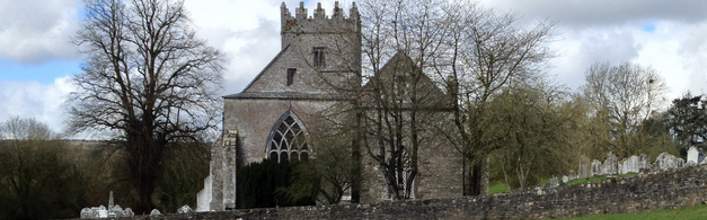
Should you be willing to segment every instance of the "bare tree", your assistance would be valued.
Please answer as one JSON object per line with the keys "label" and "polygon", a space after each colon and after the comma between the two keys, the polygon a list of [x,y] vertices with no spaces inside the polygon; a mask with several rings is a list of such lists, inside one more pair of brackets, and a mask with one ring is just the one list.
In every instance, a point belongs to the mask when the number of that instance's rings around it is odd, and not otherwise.
{"label": "bare tree", "polygon": [[76,40],[83,49],[87,59],[82,72],[73,79],[79,90],[71,95],[71,125],[75,132],[98,130],[110,131],[125,144],[132,182],[139,196],[137,211],[148,212],[153,206],[151,199],[160,170],[165,149],[170,143],[203,140],[207,132],[214,131],[219,120],[217,91],[222,69],[220,53],[195,37],[183,5],[183,1],[159,0],[96,0],[87,2],[86,18]]}
{"label": "bare tree", "polygon": [[77,210],[81,208],[84,202],[86,190],[84,187],[86,182],[84,177],[75,162],[71,160],[64,141],[56,139],[60,136],[55,134],[44,124],[33,119],[12,118],[5,122],[0,122],[0,183],[0,219],[34,219],[67,218],[77,217]]}
{"label": "bare tree", "polygon": [[609,140],[605,141],[610,145],[610,149],[621,156],[629,156],[637,150],[632,142],[632,138],[638,131],[642,122],[649,118],[663,99],[662,95],[665,89],[665,85],[656,72],[652,69],[629,63],[624,63],[614,66],[607,64],[595,64],[590,67],[587,73],[584,89],[584,95],[590,103],[595,119],[606,123]]}
{"label": "bare tree", "polygon": [[401,1],[391,2],[363,1],[361,9],[363,24],[363,76],[367,84],[361,91],[361,130],[365,132],[363,147],[378,164],[385,180],[387,190],[391,199],[409,199],[414,197],[414,187],[418,173],[419,152],[422,146],[432,146],[430,135],[424,132],[430,130],[432,123],[439,122],[449,103],[445,102],[444,94],[423,71],[431,64],[432,58],[440,54],[439,48],[445,36],[444,29],[439,28],[444,16],[442,9],[443,1]]}
{"label": "bare tree", "polygon": [[484,10],[467,1],[448,3],[444,8],[446,19],[441,27],[446,29],[446,36],[443,46],[444,55],[434,58],[432,67],[445,88],[448,96],[452,100],[454,112],[453,121],[455,128],[448,137],[454,144],[456,148],[466,158],[464,166],[464,195],[475,195],[484,193],[485,161],[488,153],[502,146],[499,138],[493,138],[486,134],[486,127],[490,124],[488,104],[501,90],[514,82],[530,78],[549,57],[545,44],[551,31],[551,26],[543,23],[522,26],[512,15],[501,15],[489,10]]}

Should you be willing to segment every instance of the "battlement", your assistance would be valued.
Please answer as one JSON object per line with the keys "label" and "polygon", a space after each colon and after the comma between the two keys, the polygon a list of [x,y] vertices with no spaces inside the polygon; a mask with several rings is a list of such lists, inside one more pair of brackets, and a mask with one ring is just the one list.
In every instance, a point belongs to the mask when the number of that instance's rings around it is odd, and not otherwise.
{"label": "battlement", "polygon": [[331,16],[327,15],[326,10],[322,8],[321,3],[317,3],[317,8],[313,10],[313,14],[310,15],[304,5],[304,2],[300,2],[299,7],[296,8],[294,12],[295,16],[292,15],[284,2],[281,4],[281,30],[283,35],[288,33],[305,34],[310,33],[314,34],[321,33],[358,33],[360,30],[360,16],[356,4],[353,3],[347,16],[339,5],[339,1],[336,1]]}
{"label": "battlement", "polygon": [[304,7],[304,2],[300,2],[299,6],[295,10],[295,16],[293,17],[290,12],[285,3],[283,2],[281,6],[281,12],[282,20],[290,20],[294,19],[299,20],[315,20],[313,19],[322,20],[330,19],[333,20],[359,20],[359,15],[357,7],[354,1],[351,6],[348,17],[345,16],[342,8],[340,8],[338,0],[337,2],[336,0],[332,15],[330,17],[326,15],[326,10],[322,9],[321,3],[318,3],[316,9],[311,17],[308,13],[308,9]]}

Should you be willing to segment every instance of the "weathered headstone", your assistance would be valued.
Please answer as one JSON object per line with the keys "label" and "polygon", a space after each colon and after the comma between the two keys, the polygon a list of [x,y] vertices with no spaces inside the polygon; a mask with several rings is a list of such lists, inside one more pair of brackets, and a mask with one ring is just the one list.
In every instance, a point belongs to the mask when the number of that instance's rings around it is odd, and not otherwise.
{"label": "weathered headstone", "polygon": [[100,205],[97,210],[98,214],[98,218],[107,218],[108,216],[108,210],[102,205]]}
{"label": "weathered headstone", "polygon": [[178,215],[179,214],[188,214],[193,213],[193,212],[192,208],[187,205],[185,205],[181,207],[177,210]]}
{"label": "weathered headstone", "polygon": [[551,177],[548,181],[548,182],[547,186],[553,188],[559,186],[560,182],[559,178],[555,176]]}
{"label": "weathered headstone", "polygon": [[535,191],[536,195],[544,195],[545,193],[545,191],[540,187],[535,187]]}
{"label": "weathered headstone", "polygon": [[602,170],[601,174],[604,175],[614,175],[618,174],[618,160],[616,156],[611,152],[607,153],[607,157],[602,165]]}
{"label": "weathered headstone", "polygon": [[134,213],[131,208],[126,208],[124,211],[125,218],[126,217],[133,217],[134,215]]}
{"label": "weathered headstone", "polygon": [[688,149],[687,154],[687,159],[686,161],[687,165],[696,165],[701,163],[704,158],[703,154],[702,154],[701,150],[694,146],[692,146]]}
{"label": "weathered headstone", "polygon": [[648,155],[644,154],[641,154],[639,157],[639,167],[638,172],[642,172],[653,169],[652,168],[652,164],[650,163]]}
{"label": "weathered headstone", "polygon": [[601,175],[602,164],[601,161],[597,160],[593,160],[591,164],[592,168],[592,174],[595,175]]}
{"label": "weathered headstone", "polygon": [[156,209],[154,209],[150,212],[150,216],[160,216],[162,215],[160,211]]}
{"label": "weathered headstone", "polygon": [[683,166],[684,162],[685,161],[681,158],[676,157],[666,152],[662,152],[656,159],[655,164],[655,169],[660,170],[658,171],[663,171],[680,168]]}
{"label": "weathered headstone", "polygon": [[93,210],[89,208],[83,208],[80,213],[80,218],[84,219],[87,218],[96,218],[95,214],[91,211]]}
{"label": "weathered headstone", "polygon": [[641,170],[647,169],[649,168],[649,164],[647,160],[647,156],[643,154],[640,156],[633,155],[621,162],[620,165],[619,173],[622,174],[633,173],[637,173],[641,172]]}
{"label": "weathered headstone", "polygon": [[118,205],[113,205],[108,211],[109,218],[118,217],[125,217],[124,214],[124,210]]}
{"label": "weathered headstone", "polygon": [[579,165],[577,173],[578,174],[578,178],[587,178],[593,176],[592,168],[591,165],[591,161],[587,158],[583,156],[579,161]]}

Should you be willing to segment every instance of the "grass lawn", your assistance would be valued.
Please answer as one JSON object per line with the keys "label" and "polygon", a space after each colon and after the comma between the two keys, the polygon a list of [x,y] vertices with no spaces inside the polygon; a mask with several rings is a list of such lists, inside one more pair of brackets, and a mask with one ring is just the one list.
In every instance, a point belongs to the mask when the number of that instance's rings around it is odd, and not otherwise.
{"label": "grass lawn", "polygon": [[702,205],[689,208],[670,210],[658,210],[639,213],[625,214],[611,214],[593,215],[574,218],[564,219],[567,220],[665,220],[663,219],[672,220],[702,220],[707,219],[707,206]]}
{"label": "grass lawn", "polygon": [[494,182],[489,188],[489,194],[505,193],[510,191],[510,189],[505,183],[501,182]]}
{"label": "grass lawn", "polygon": [[[576,185],[600,183],[609,178],[610,177],[604,176],[591,176],[593,177],[572,180],[567,183],[568,186],[576,186]],[[625,178],[632,177],[638,175],[635,173],[628,173],[626,174],[619,175],[615,177],[612,178]]]}

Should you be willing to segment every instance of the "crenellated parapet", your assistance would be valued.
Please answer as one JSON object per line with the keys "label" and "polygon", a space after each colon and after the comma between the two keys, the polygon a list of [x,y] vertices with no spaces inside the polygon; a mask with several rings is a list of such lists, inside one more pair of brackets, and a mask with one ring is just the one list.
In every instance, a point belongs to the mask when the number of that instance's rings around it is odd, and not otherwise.
{"label": "crenellated parapet", "polygon": [[327,10],[323,9],[321,3],[318,3],[316,8],[310,16],[309,11],[304,5],[304,2],[300,2],[299,6],[294,11],[294,17],[283,1],[281,7],[281,31],[283,42],[283,49],[295,36],[303,34],[335,34],[360,33],[360,15],[357,6],[353,2],[348,14],[344,13],[344,9],[342,9],[337,1],[332,11],[331,16],[327,15]]}

